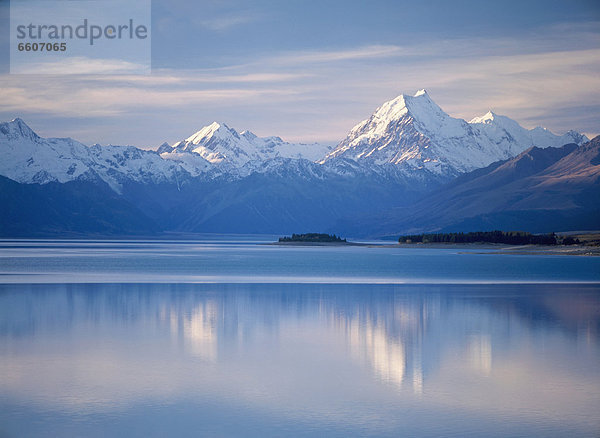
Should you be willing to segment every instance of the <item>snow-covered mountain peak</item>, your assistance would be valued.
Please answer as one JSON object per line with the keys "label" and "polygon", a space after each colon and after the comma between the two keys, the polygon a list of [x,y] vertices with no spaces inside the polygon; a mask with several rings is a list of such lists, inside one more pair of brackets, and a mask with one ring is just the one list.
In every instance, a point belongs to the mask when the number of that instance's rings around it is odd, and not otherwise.
{"label": "snow-covered mountain peak", "polygon": [[[337,148],[321,161],[323,163],[331,159],[342,156],[355,160],[366,160],[377,165],[387,163],[397,164],[409,160],[425,160],[425,167],[437,167],[439,163],[427,150],[429,139],[455,137],[459,136],[469,127],[464,120],[450,118],[430,97],[424,89],[419,91],[413,96],[403,94],[381,105],[370,118],[359,123],[351,130],[346,139],[339,144]],[[421,150],[425,151],[424,155]]]}
{"label": "snow-covered mountain peak", "polygon": [[20,118],[16,118],[9,122],[0,123],[0,134],[4,135],[8,140],[15,140],[19,138],[25,138],[35,140],[41,138]]}
{"label": "snow-covered mountain peak", "polygon": [[205,143],[212,138],[228,139],[229,137],[239,138],[239,134],[233,129],[226,125],[225,123],[214,122],[204,127],[189,137],[185,139],[185,143],[190,143],[195,145]]}
{"label": "snow-covered mountain peak", "polygon": [[433,101],[425,90],[420,90],[414,96],[402,95],[381,105],[370,118],[356,125],[336,148],[320,162],[338,159],[348,159],[378,165],[389,163],[403,166],[407,165],[416,170],[424,169],[439,175],[452,176],[486,166],[495,161],[510,158],[532,146],[544,147],[557,146],[573,142],[581,144],[586,138],[576,133],[557,136],[546,130],[528,130],[522,127],[514,120],[490,111],[483,116],[474,118],[471,122],[449,116]]}
{"label": "snow-covered mountain peak", "polygon": [[20,118],[0,124],[0,146],[3,160],[0,164],[0,174],[21,182],[69,181],[80,178],[100,178],[118,191],[123,181],[180,181],[183,176],[196,177],[204,174],[208,178],[226,174],[240,177],[265,168],[270,168],[288,159],[310,161],[336,168],[349,163],[372,170],[384,166],[411,178],[417,175],[427,175],[443,179],[489,165],[493,161],[508,159],[531,147],[561,146],[568,143],[583,144],[588,138],[573,131],[558,136],[543,128],[525,129],[513,120],[490,111],[469,121],[451,117],[434,102],[423,88],[412,95],[402,94],[383,104],[367,119],[356,125],[335,149],[323,144],[288,143],[276,136],[260,137],[247,130],[239,133],[225,123],[213,122],[186,138],[172,145],[164,143],[155,151],[142,151],[132,147],[112,146],[86,146],[71,139],[46,139],[38,137]]}
{"label": "snow-covered mountain peak", "polygon": [[435,102],[430,98],[425,89],[421,89],[413,96],[402,94],[380,106],[375,112],[372,117],[381,123],[387,123],[398,120],[409,112],[415,119],[428,119],[433,115],[443,115],[447,116]]}
{"label": "snow-covered mountain peak", "polygon": [[573,143],[579,144],[580,145],[589,141],[591,140],[585,135],[579,133],[573,130],[570,130],[565,133],[563,137],[571,138],[573,139]]}
{"label": "snow-covered mountain peak", "polygon": [[434,134],[438,134],[449,130],[448,135],[453,135],[453,131],[456,131],[456,124],[464,121],[452,118],[439,107],[430,97],[424,89],[413,96],[409,96],[405,98],[408,112],[414,120],[419,131]]}
{"label": "snow-covered mountain peak", "polygon": [[103,180],[116,192],[120,192],[124,181],[134,181],[143,183],[172,181],[178,175],[184,174],[177,164],[165,160],[154,151],[146,151],[130,146],[102,146],[98,144],[89,147],[70,138],[41,138],[19,118],[10,122],[0,123],[0,149],[3,158],[0,162],[0,174],[18,182],[43,184],[55,181],[62,183],[77,180]]}
{"label": "snow-covered mountain peak", "polygon": [[[519,131],[524,129],[514,120],[508,117],[501,115],[497,114],[490,110],[485,115],[478,117],[473,118],[468,124],[475,125],[487,125],[498,129],[511,130],[515,130]],[[539,128],[544,130],[544,128]]]}
{"label": "snow-covered mountain peak", "polygon": [[326,146],[318,144],[306,145],[289,143],[276,136],[262,138],[247,130],[238,133],[235,129],[228,126],[224,123],[214,122],[184,140],[174,144],[171,149],[164,148],[164,152],[176,154],[163,157],[173,159],[177,154],[186,153],[193,153],[199,155],[212,164],[217,164],[224,168],[241,168],[249,162],[262,162],[275,158],[300,158],[315,161],[323,157],[331,149]]}
{"label": "snow-covered mountain peak", "polygon": [[392,120],[396,120],[405,115],[408,111],[406,103],[406,98],[403,94],[391,100],[386,102],[376,109],[371,118],[380,123],[384,123]]}
{"label": "snow-covered mountain peak", "polygon": [[245,130],[240,135],[251,141],[257,138],[257,136],[253,133],[251,131]]}
{"label": "snow-covered mountain peak", "polygon": [[173,148],[173,147],[170,146],[168,142],[163,142],[157,149],[157,153],[159,154],[166,153],[164,152],[168,153],[172,152]]}
{"label": "snow-covered mountain peak", "polygon": [[31,129],[21,118],[17,117],[15,118],[9,122],[5,122],[12,125],[23,126],[28,127],[26,128]]}
{"label": "snow-covered mountain peak", "polygon": [[475,117],[469,121],[470,124],[479,123],[488,123],[488,124],[494,121],[494,119],[498,116],[491,110],[490,109],[487,113],[482,116]]}
{"label": "snow-covered mountain peak", "polygon": [[430,124],[432,116],[436,118],[447,116],[430,98],[424,89],[419,91],[413,96],[402,94],[378,107],[370,118],[359,123],[350,131],[350,135],[361,135],[358,133],[368,130],[371,136],[382,136],[390,129],[390,125],[396,123],[407,116],[411,116],[413,120],[422,121],[424,126]]}
{"label": "snow-covered mountain peak", "polygon": [[546,128],[539,126],[537,126],[530,131],[532,132],[542,134],[550,133],[550,131]]}
{"label": "snow-covered mountain peak", "polygon": [[467,123],[472,124],[487,124],[489,125],[494,124],[498,126],[510,126],[514,127],[517,126],[521,126],[517,122],[510,118],[506,116],[495,113],[491,109],[487,113],[482,116],[475,117]]}
{"label": "snow-covered mountain peak", "polygon": [[525,146],[523,150],[533,146],[544,148],[549,146],[558,147],[568,143],[572,143],[581,144],[590,140],[585,136],[574,131],[570,131],[561,136],[556,135],[546,128],[539,126],[529,130],[525,129],[517,122],[511,118],[489,111],[483,116],[474,118],[468,123],[474,128],[479,130],[498,145],[506,145],[512,153],[516,152],[513,146],[517,144]]}

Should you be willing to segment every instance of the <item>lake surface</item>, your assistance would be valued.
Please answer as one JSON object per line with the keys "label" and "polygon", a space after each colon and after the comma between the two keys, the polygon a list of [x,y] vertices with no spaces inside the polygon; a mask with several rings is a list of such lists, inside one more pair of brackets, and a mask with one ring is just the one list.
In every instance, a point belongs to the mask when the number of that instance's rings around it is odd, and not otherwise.
{"label": "lake surface", "polygon": [[253,237],[242,242],[224,239],[188,242],[146,241],[0,241],[0,437],[211,436],[557,436],[598,437],[600,431],[600,257],[500,255],[484,250],[269,246]]}

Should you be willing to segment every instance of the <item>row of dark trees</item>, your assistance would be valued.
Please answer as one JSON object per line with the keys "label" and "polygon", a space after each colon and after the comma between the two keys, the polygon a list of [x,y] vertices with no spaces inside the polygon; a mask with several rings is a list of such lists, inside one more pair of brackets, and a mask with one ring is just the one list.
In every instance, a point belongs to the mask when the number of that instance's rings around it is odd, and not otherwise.
{"label": "row of dark trees", "polygon": [[329,243],[334,242],[346,242],[346,239],[342,239],[334,234],[332,235],[320,233],[306,233],[304,234],[294,234],[290,237],[287,236],[279,238],[279,242],[325,242]]}
{"label": "row of dark trees", "polygon": [[398,243],[493,243],[517,245],[537,244],[542,245],[554,245],[561,244],[568,245],[580,243],[579,240],[571,237],[559,238],[555,233],[547,234],[534,234],[526,232],[516,231],[502,231],[497,230],[493,231],[470,232],[466,233],[448,233],[426,234],[401,236]]}

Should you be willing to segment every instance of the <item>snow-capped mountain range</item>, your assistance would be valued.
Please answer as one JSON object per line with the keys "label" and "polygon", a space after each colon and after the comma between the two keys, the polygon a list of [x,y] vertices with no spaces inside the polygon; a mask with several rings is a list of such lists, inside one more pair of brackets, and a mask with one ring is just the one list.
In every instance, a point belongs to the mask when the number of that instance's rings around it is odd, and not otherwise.
{"label": "snow-capped mountain range", "polygon": [[240,133],[223,123],[214,122],[184,140],[177,142],[171,147],[165,144],[161,145],[160,153],[174,153],[190,152],[198,154],[211,163],[218,164],[225,162],[239,168],[251,161],[264,161],[280,157],[284,158],[305,159],[312,161],[316,161],[320,159],[332,149],[319,143],[307,144],[293,144],[285,142],[279,137],[269,137],[261,138],[249,131],[244,131]]}
{"label": "snow-capped mountain range", "polygon": [[4,158],[0,163],[0,174],[20,183],[37,183],[42,184],[54,181],[62,183],[80,179],[91,180],[100,179],[108,183],[111,188],[118,192],[121,183],[127,180],[150,183],[159,183],[173,180],[180,169],[178,164],[162,159],[156,151],[146,151],[130,146],[106,146],[94,145],[89,147],[70,138],[41,138],[22,120],[18,118],[10,122],[0,124],[0,149]]}
{"label": "snow-capped mountain range", "polygon": [[484,167],[493,162],[510,158],[533,146],[544,147],[558,147],[568,143],[583,144],[588,138],[571,130],[560,137],[543,128],[526,129],[507,117],[497,115],[490,111],[482,117],[477,117],[468,122],[464,120],[450,117],[431,99],[425,90],[420,90],[413,96],[401,95],[377,108],[372,116],[356,125],[339,145],[320,162],[323,163],[343,157],[360,162],[367,162],[379,165],[386,163],[406,164],[413,168],[428,170],[435,174],[455,175]]}
{"label": "snow-capped mountain range", "polygon": [[402,95],[380,106],[371,117],[356,125],[339,145],[333,148],[320,144],[290,144],[277,137],[258,137],[249,131],[239,132],[223,123],[212,123],[187,138],[172,145],[164,143],[155,151],[142,150],[131,146],[87,146],[69,138],[41,138],[19,118],[0,124],[0,148],[3,158],[0,164],[0,174],[20,183],[41,183],[101,179],[119,194],[124,182],[149,183],[180,183],[189,178],[201,177],[209,179],[224,175],[234,178],[243,178],[255,172],[309,172],[321,178],[328,173],[350,176],[367,172],[400,176],[405,179],[425,181],[429,178],[450,178],[500,160],[512,157],[533,146],[541,147],[558,146],[569,143],[583,144],[589,139],[573,131],[558,136],[543,128],[527,130],[511,119],[490,112],[469,122],[448,116],[431,98],[424,89],[412,96]]}

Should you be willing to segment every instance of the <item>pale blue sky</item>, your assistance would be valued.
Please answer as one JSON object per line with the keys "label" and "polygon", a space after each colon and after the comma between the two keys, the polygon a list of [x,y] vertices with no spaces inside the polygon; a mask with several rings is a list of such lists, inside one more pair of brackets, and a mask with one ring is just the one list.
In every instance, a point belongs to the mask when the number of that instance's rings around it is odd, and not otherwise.
{"label": "pale blue sky", "polygon": [[[21,117],[43,136],[70,136],[90,144],[95,142],[155,147],[164,141],[176,142],[215,120],[225,122],[239,130],[249,129],[260,135],[277,135],[292,141],[322,141],[336,144],[354,124],[365,118],[380,104],[402,93],[412,94],[423,87],[449,115],[469,119],[490,109],[513,118],[526,127],[542,125],[558,133],[573,129],[590,134],[600,134],[600,3],[596,0],[546,1],[311,1],[153,0],[152,5],[152,76],[107,76],[73,75],[58,76],[8,75],[8,57],[2,56],[0,80],[0,121]],[[8,35],[0,29],[1,51],[6,55]],[[0,11],[6,23],[8,1],[0,0]]]}

